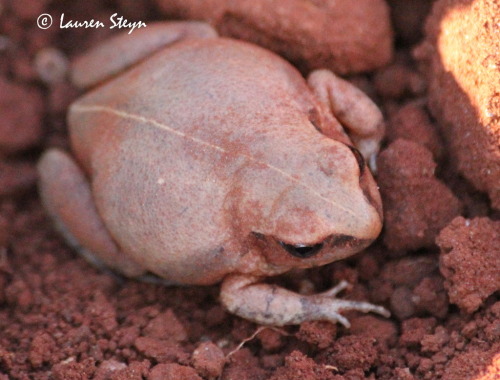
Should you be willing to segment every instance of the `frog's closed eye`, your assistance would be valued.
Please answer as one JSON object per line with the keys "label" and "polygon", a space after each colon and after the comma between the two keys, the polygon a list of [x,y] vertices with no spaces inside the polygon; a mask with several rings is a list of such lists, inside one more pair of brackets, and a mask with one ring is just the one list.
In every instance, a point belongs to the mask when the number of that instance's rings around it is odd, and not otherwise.
{"label": "frog's closed eye", "polygon": [[360,151],[356,148],[350,145],[345,145],[351,150],[355,157],[358,163],[359,168],[360,172],[360,175],[362,175],[366,166],[365,160]]}
{"label": "frog's closed eye", "polygon": [[295,245],[289,244],[279,241],[279,243],[287,252],[296,257],[301,258],[308,258],[318,253],[323,247],[323,243],[320,243],[312,245],[305,245],[301,244]]}

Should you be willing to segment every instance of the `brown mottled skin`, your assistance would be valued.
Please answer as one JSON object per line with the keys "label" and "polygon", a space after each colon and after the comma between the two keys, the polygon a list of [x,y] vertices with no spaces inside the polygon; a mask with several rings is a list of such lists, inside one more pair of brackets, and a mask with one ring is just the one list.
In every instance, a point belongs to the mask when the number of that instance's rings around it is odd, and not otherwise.
{"label": "brown mottled skin", "polygon": [[[149,272],[172,283],[206,285],[222,281],[221,300],[230,311],[260,323],[281,325],[319,318],[349,324],[337,311],[343,309],[371,311],[386,315],[385,309],[365,303],[338,300],[333,297],[345,284],[327,294],[304,296],[260,282],[263,278],[293,269],[323,265],[354,254],[374,240],[381,230],[381,203],[375,182],[333,114],[344,124],[365,156],[374,156],[383,133],[382,117],[375,106],[357,90],[328,71],[313,72],[307,82],[291,65],[275,54],[245,42],[220,38],[204,23],[156,24],[134,35],[121,35],[82,57],[74,66],[74,81],[82,87],[100,85],[73,103],[68,115],[73,156],[58,150],[49,150],[39,163],[42,201],[62,232],[88,258],[99,265],[106,265],[128,276],[143,278]],[[301,247],[322,244],[321,249],[310,257],[294,257],[282,244]],[[139,61],[136,65],[115,78],[102,82]],[[111,61],[110,48],[122,53]],[[336,94],[336,88],[348,88]]]}

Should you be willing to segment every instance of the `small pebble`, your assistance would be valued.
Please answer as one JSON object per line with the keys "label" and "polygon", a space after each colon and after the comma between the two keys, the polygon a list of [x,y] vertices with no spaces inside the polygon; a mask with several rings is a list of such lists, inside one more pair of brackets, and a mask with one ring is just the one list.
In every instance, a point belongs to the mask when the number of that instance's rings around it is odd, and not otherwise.
{"label": "small pebble", "polygon": [[37,74],[42,81],[48,84],[55,84],[63,81],[67,77],[69,65],[67,57],[59,50],[54,48],[43,48],[37,52],[34,63]]}
{"label": "small pebble", "polygon": [[222,350],[218,346],[211,342],[203,342],[196,348],[192,355],[192,364],[200,376],[211,379],[219,377],[222,373],[225,362],[225,356]]}

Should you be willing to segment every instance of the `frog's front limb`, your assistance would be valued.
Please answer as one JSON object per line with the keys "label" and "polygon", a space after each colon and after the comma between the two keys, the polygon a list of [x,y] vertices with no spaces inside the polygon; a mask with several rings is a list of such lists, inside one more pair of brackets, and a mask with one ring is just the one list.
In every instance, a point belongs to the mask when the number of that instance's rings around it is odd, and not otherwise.
{"label": "frog's front limb", "polygon": [[340,121],[347,130],[350,137],[354,144],[364,157],[368,161],[372,164],[379,149],[381,140],[384,137],[385,127],[382,113],[373,101],[357,87],[346,81],[338,77],[328,70],[316,70],[311,73],[307,79],[308,84],[319,100],[330,109],[336,119]]}
{"label": "frog's front limb", "polygon": [[90,186],[82,171],[69,155],[57,149],[52,149],[45,152],[38,164],[38,170],[40,185],[40,194],[45,208],[54,221],[57,227],[69,243],[79,251],[88,261],[102,269],[111,268],[130,277],[137,277],[145,272],[141,265],[132,260],[119,250],[106,228],[95,206]]}
{"label": "frog's front limb", "polygon": [[365,302],[343,300],[335,298],[338,293],[347,287],[347,282],[342,282],[327,292],[311,295],[301,295],[275,285],[260,283],[261,278],[248,275],[231,275],[224,280],[221,287],[221,301],[229,311],[244,318],[260,324],[280,326],[295,324],[299,324],[305,321],[320,320],[326,320],[334,323],[338,322],[347,327],[351,326],[349,321],[338,312],[342,310],[355,310],[363,312],[373,312],[388,317],[390,313],[385,308]]}
{"label": "frog's front limb", "polygon": [[125,32],[107,40],[75,60],[72,66],[72,83],[81,88],[88,88],[114,76],[165,47],[172,44],[183,40],[192,39],[212,38],[217,37],[217,32],[209,25],[203,22],[190,21],[188,22],[165,22],[151,23],[144,29],[139,29],[130,35]]}

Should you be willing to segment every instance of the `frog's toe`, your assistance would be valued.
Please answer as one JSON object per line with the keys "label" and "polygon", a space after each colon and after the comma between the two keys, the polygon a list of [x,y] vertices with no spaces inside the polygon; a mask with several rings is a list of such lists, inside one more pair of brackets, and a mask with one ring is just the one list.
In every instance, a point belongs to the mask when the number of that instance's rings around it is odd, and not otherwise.
{"label": "frog's toe", "polygon": [[349,287],[350,285],[347,281],[343,280],[334,287],[322,293],[320,293],[312,297],[324,298],[328,300],[325,302],[333,302],[338,310],[354,310],[363,312],[367,313],[372,312],[379,314],[385,317],[390,317],[390,312],[386,309],[384,307],[361,301],[352,301],[340,299],[335,298],[341,291]]}
{"label": "frog's toe", "polygon": [[[325,319],[334,322],[338,322],[347,328],[351,327],[348,319],[339,314],[339,310],[345,311],[349,311],[351,310],[366,313],[372,312],[386,317],[390,317],[390,312],[383,307],[366,302],[345,300],[341,299],[331,298],[329,299],[321,300],[319,308],[323,310],[318,311],[318,315],[323,316],[323,318],[317,318],[320,319]],[[317,305],[319,302],[312,302]]]}

